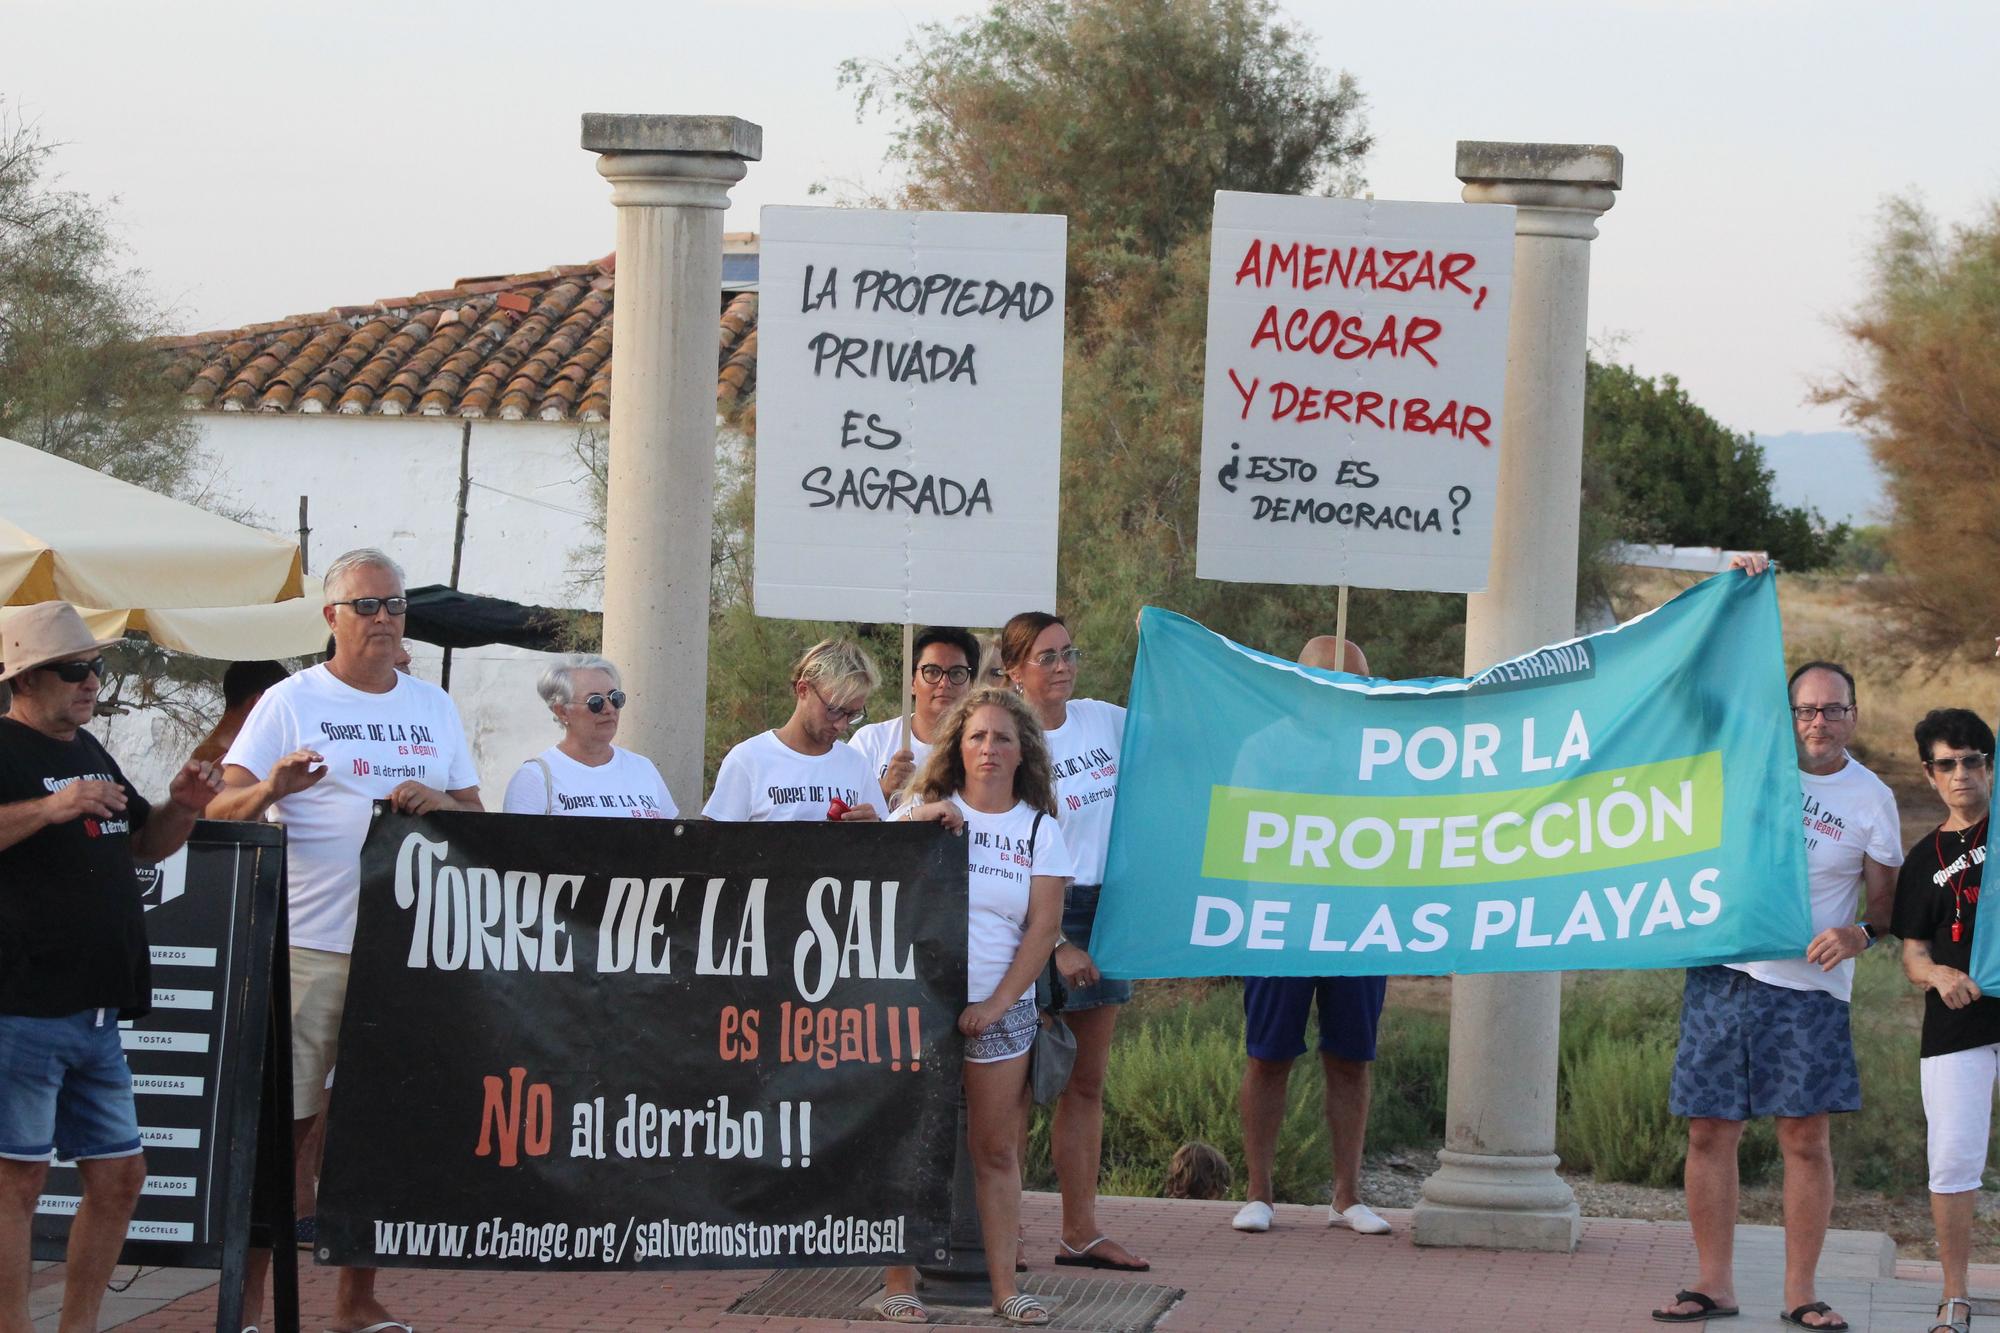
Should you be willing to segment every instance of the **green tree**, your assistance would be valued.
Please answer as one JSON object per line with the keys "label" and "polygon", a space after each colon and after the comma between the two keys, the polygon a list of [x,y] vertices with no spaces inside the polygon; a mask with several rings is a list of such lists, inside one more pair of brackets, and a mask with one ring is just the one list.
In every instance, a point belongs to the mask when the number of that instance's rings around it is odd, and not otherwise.
{"label": "green tree", "polygon": [[1846,540],[1846,525],[1827,526],[1815,510],[1779,505],[1771,491],[1773,476],[1754,437],[1730,430],[1692,400],[1674,375],[1646,378],[1627,366],[1591,361],[1587,366],[1585,442],[1587,503],[1622,541],[1768,550],[1776,561],[1794,570],[1818,569],[1830,564]]}
{"label": "green tree", "polygon": [[142,275],[128,267],[101,203],[62,187],[50,171],[56,147],[0,105],[0,434],[165,494],[194,499],[200,461],[195,428],[173,387],[160,374],[159,355],[148,340],[167,331],[165,314],[148,293]]}
{"label": "green tree", "polygon": [[907,173],[902,202],[912,208],[1063,213],[1069,217],[1072,262],[1086,287],[1100,281],[1104,250],[1130,250],[1161,261],[1181,239],[1207,231],[1214,191],[1227,189],[1289,194],[1360,188],[1359,165],[1373,143],[1362,115],[1363,98],[1350,74],[1331,75],[1318,64],[1310,35],[1287,23],[1271,0],[994,0],[982,15],[923,26],[891,60],[848,60],[842,71],[862,110],[884,106],[896,119],[891,156]]}
{"label": "green tree", "polygon": [[1912,647],[1927,653],[1979,652],[2000,626],[2000,589],[1979,574],[2000,564],[2000,532],[1991,519],[2000,497],[2000,200],[1987,203],[1969,223],[1947,230],[1914,198],[1893,198],[1883,206],[1868,296],[1842,329],[1860,358],[1858,368],[1819,387],[1818,400],[1839,406],[1864,433],[1887,479],[1893,508],[1885,542],[1894,573],[1869,584]]}

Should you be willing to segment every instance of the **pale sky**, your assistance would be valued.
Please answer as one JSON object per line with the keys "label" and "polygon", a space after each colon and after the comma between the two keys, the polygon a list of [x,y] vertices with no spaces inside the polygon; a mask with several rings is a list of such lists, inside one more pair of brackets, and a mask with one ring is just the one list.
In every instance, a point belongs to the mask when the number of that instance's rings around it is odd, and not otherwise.
{"label": "pale sky", "polygon": [[[608,188],[578,145],[580,112],[728,113],[762,124],[766,156],[734,191],[729,229],[755,230],[760,205],[806,203],[813,182],[888,189],[887,121],[858,121],[835,76],[843,56],[889,56],[919,23],[981,8],[954,0],[517,3],[513,0],[351,0],[333,7],[207,0],[191,5],[0,0],[0,97],[64,145],[58,161],[68,187],[119,200],[114,214],[135,259],[190,333],[445,286],[458,278],[593,260],[613,247]],[[1821,0],[1449,0],[1372,5],[1296,0],[1284,10],[1316,36],[1322,62],[1358,78],[1379,144],[1366,169],[1378,199],[1455,200],[1454,143],[1458,138],[1609,143],[1625,152],[1626,188],[1594,243],[1590,328],[1646,374],[1673,373],[1727,425],[1764,434],[1838,428],[1837,415],[1804,403],[1809,382],[1847,363],[1833,324],[1862,296],[1877,207],[1887,193],[1917,190],[1945,220],[1964,220],[2000,190],[1990,79],[2000,60],[2000,4]]]}

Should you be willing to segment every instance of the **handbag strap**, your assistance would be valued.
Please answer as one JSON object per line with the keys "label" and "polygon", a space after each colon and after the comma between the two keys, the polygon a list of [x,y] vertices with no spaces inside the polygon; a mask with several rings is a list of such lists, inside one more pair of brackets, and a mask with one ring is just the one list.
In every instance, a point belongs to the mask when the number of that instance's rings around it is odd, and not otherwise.
{"label": "handbag strap", "polygon": [[[1052,1014],[1062,1013],[1068,991],[1053,963],[1053,952],[1036,980],[1036,1002],[1039,1009]],[[1028,847],[1030,858],[1029,874],[1031,885],[1034,874],[1034,852],[1040,824],[1047,815],[1038,809],[1032,825]]]}
{"label": "handbag strap", "polygon": [[554,788],[552,772],[545,759],[538,755],[533,757],[530,762],[534,763],[540,770],[545,782],[545,814],[554,814],[553,803]]}

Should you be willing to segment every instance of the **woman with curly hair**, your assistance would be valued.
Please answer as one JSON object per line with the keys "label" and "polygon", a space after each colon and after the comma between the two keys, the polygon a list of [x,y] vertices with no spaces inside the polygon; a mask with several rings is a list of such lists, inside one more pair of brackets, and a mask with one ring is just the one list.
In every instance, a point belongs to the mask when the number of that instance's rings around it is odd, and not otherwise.
{"label": "woman with curly hair", "polygon": [[[968,1004],[957,1024],[966,1041],[964,1075],[970,1152],[995,1312],[1014,1325],[1042,1325],[1051,1318],[1045,1305],[1016,1289],[1017,1239],[1022,1189],[1020,1151],[1026,1112],[1027,1060],[1039,1019],[1033,991],[1058,937],[1063,892],[1072,873],[1071,859],[1056,819],[1049,753],[1039,725],[1024,701],[1010,691],[987,687],[974,690],[948,714],[928,758],[912,778],[898,820],[934,820],[965,836],[968,859]],[[887,1271],[879,1314],[894,1322],[924,1323],[929,1315],[914,1293],[916,1274],[910,1267]]]}

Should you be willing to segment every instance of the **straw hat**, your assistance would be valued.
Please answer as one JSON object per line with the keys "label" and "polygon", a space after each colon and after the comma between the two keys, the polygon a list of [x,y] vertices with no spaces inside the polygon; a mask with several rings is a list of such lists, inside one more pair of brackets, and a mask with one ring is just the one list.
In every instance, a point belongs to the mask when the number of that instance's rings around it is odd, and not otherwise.
{"label": "straw hat", "polygon": [[9,610],[0,626],[0,683],[9,680],[26,671],[78,653],[109,647],[121,641],[117,638],[97,640],[80,614],[66,601],[49,601]]}

